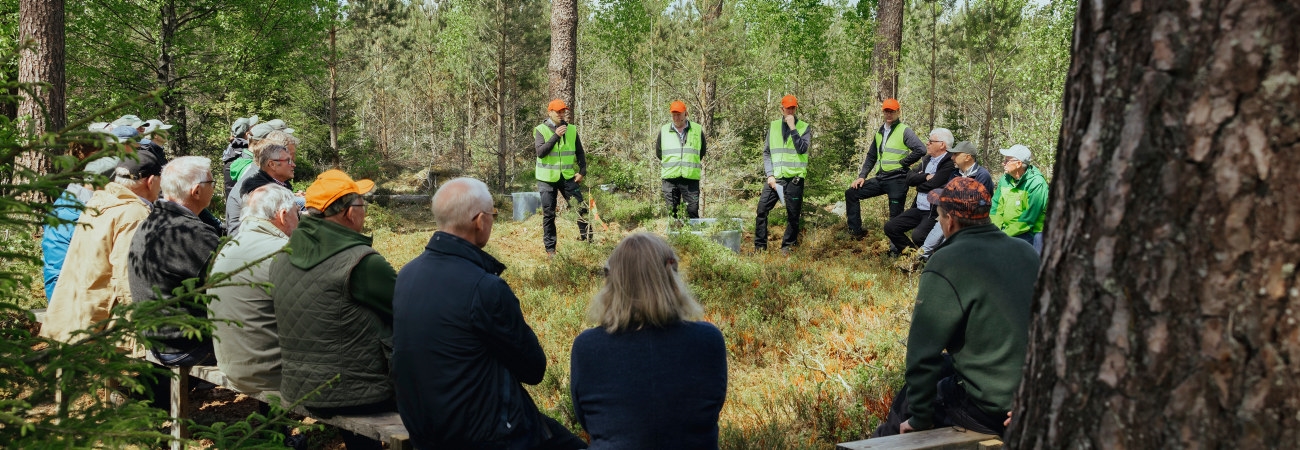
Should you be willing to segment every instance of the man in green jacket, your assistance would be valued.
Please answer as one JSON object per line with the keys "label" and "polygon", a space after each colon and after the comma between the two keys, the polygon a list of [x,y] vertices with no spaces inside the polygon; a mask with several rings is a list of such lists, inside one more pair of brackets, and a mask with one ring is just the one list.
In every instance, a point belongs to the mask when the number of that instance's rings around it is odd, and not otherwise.
{"label": "man in green jacket", "polygon": [[1048,184],[1040,171],[1030,164],[1031,152],[1026,146],[1017,144],[1008,149],[999,149],[1004,156],[1003,164],[1005,172],[999,181],[992,203],[992,223],[1008,235],[1021,239],[1032,245],[1041,256],[1042,246],[1042,233],[1046,216],[1046,208],[1048,197]]}
{"label": "man in green jacket", "polygon": [[973,178],[957,177],[948,183],[938,197],[939,224],[948,240],[938,248],[921,274],[907,345],[905,386],[895,399],[887,418],[872,436],[882,436],[947,426],[957,426],[981,433],[1000,434],[1020,381],[1026,353],[1033,290],[1040,260],[1031,248],[997,230],[989,221],[990,196],[986,188]]}
{"label": "man in green jacket", "polygon": [[[277,255],[271,264],[270,278],[274,286],[272,296],[280,342],[282,363],[281,391],[287,401],[298,401],[314,390],[332,380],[332,384],[303,402],[305,407],[318,417],[396,412],[394,389],[389,378],[392,347],[392,302],[396,276],[394,268],[371,247],[373,239],[363,235],[367,203],[361,196],[375,188],[370,180],[354,181],[342,171],[333,168],[321,174],[305,192],[307,213],[289,238],[288,253]],[[341,430],[348,448],[380,448],[379,442]]]}

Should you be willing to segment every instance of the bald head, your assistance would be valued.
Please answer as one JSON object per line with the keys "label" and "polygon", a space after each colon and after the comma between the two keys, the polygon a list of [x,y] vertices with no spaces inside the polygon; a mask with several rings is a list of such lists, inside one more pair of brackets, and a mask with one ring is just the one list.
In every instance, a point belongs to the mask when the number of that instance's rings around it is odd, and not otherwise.
{"label": "bald head", "polygon": [[473,178],[461,177],[452,180],[441,186],[434,196],[433,201],[432,211],[439,228],[444,231],[459,235],[472,231],[474,218],[480,213],[491,212],[493,208],[492,197],[486,185],[481,181]]}

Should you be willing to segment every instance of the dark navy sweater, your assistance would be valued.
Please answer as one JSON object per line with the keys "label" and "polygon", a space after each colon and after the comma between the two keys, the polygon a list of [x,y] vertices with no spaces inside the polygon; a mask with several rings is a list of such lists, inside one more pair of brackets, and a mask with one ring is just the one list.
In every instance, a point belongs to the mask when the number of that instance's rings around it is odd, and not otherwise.
{"label": "dark navy sweater", "polygon": [[576,338],[572,350],[571,373],[571,391],[577,419],[591,436],[590,449],[718,449],[718,418],[726,396],[727,374],[726,349],[722,334],[715,326],[706,322],[684,322],[661,329],[655,328],[609,334],[601,328],[588,329]]}

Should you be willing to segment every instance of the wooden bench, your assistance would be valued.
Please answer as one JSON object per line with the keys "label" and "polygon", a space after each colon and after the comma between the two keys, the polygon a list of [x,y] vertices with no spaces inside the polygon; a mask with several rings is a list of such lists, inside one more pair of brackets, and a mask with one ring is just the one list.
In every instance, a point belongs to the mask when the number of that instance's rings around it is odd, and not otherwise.
{"label": "wooden bench", "polygon": [[[386,443],[394,450],[408,450],[412,448],[408,433],[397,412],[369,415],[340,415],[325,419],[314,416],[303,407],[299,406],[291,411],[306,417],[310,417],[317,421]],[[169,410],[172,417],[183,418],[189,404],[190,376],[236,392],[240,392],[216,366],[183,366],[169,368],[176,376],[176,380],[171,383]],[[171,433],[177,440],[172,441],[171,449],[180,450],[184,448],[180,439],[188,439],[190,435],[183,421],[173,421]],[[270,400],[265,392],[247,396],[269,404]],[[42,322],[45,317],[45,309],[32,310],[38,322]],[[155,364],[162,365],[151,353],[145,359]]]}
{"label": "wooden bench", "polygon": [[892,436],[836,444],[836,450],[980,450],[1001,450],[1002,442],[998,436],[957,429],[952,427],[944,427],[935,429]]}

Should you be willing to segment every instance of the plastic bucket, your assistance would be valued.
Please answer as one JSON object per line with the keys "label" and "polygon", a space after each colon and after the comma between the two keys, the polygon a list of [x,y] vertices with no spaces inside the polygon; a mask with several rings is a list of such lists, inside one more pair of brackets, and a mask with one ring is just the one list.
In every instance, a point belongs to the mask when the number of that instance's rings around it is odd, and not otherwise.
{"label": "plastic bucket", "polygon": [[516,192],[511,194],[513,206],[513,221],[523,221],[540,209],[541,205],[541,197],[539,192]]}

